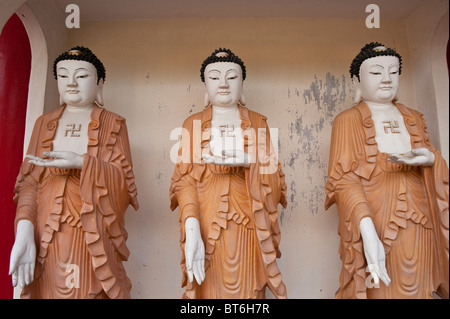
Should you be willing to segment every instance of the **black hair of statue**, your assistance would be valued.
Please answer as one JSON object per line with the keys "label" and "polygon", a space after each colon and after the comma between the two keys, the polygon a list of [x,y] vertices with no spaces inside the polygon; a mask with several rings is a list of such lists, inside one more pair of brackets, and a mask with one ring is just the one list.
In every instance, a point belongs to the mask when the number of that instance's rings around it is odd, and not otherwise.
{"label": "black hair of statue", "polygon": [[[57,78],[57,72],[56,67],[57,63],[63,60],[72,60],[85,61],[93,64],[97,71],[97,85],[102,78],[104,82],[106,78],[106,71],[104,65],[90,49],[82,46],[76,46],[58,56],[55,60],[53,66],[53,73],[56,80]],[[77,51],[81,52],[77,54],[72,53]]]}
{"label": "black hair of statue", "polygon": [[[246,76],[246,68],[243,61],[236,55],[230,50],[225,48],[219,48],[214,51],[210,56],[203,61],[200,71],[201,78],[202,82],[205,82],[205,79],[204,72],[207,65],[218,62],[230,62],[238,64],[241,67],[243,80],[245,80]],[[216,56],[220,53],[226,53],[226,55],[222,56]]]}
{"label": "black hair of statue", "polygon": [[[400,63],[399,70],[399,74],[401,74],[402,66],[402,57],[393,49],[385,47],[384,45],[378,42],[372,42],[365,45],[354,59],[351,64],[350,69],[350,75],[352,79],[355,75],[360,81],[359,73],[360,75],[360,67],[364,61],[370,58],[381,56],[394,56],[398,58]],[[374,49],[378,47],[384,47],[387,49],[377,50]]]}

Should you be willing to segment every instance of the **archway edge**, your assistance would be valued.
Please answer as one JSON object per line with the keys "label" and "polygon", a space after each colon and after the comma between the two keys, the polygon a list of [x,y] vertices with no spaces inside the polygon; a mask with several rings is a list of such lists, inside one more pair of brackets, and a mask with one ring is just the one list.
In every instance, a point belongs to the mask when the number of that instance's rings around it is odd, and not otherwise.
{"label": "archway edge", "polygon": [[23,3],[16,12],[24,25],[29,38],[32,55],[31,71],[29,85],[25,131],[24,144],[24,156],[26,153],[33,128],[35,122],[38,117],[43,114],[45,98],[47,72],[48,66],[48,53],[46,40],[40,24],[36,16],[28,5],[27,3]]}

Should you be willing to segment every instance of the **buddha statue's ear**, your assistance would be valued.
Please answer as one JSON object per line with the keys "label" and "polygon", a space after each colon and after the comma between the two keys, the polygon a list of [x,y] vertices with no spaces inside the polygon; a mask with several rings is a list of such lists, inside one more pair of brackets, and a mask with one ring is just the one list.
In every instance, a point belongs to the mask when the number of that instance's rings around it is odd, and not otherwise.
{"label": "buddha statue's ear", "polygon": [[241,106],[245,106],[246,104],[244,94],[242,93],[240,98],[239,103]]}
{"label": "buddha statue's ear", "polygon": [[204,101],[204,106],[206,109],[209,105],[210,107],[211,102],[210,104],[210,100],[207,92],[205,92]]}
{"label": "buddha statue's ear", "polygon": [[103,106],[104,105],[103,96],[103,86],[104,82],[103,79],[100,79],[98,85],[97,85],[98,87],[96,97],[96,102],[99,106]]}
{"label": "buddha statue's ear", "polygon": [[65,103],[63,100],[61,95],[60,94],[59,99],[60,106],[63,106]]}
{"label": "buddha statue's ear", "polygon": [[360,82],[357,76],[355,74],[352,79],[352,81],[355,91],[354,99],[354,103],[357,104],[362,100],[360,84]]}

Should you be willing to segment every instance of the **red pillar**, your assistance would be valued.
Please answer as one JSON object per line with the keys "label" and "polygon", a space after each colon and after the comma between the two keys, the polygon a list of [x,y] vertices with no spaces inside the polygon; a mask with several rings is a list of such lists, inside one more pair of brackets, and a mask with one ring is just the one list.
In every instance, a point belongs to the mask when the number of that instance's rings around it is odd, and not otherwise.
{"label": "red pillar", "polygon": [[16,206],[13,200],[13,192],[15,182],[23,156],[23,147],[29,82],[31,66],[31,50],[28,36],[20,18],[15,13],[5,25],[0,36],[0,152],[1,156],[0,165],[0,299],[13,298],[13,288],[11,284],[11,278],[8,274],[10,253],[14,240],[14,221]]}

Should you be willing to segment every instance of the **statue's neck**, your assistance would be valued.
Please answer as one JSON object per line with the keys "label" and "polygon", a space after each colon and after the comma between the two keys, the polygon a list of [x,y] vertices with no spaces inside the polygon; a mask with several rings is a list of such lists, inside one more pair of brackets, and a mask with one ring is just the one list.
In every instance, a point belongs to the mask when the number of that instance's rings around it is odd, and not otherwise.
{"label": "statue's neck", "polygon": [[213,112],[218,113],[227,113],[234,112],[238,109],[238,105],[236,103],[235,105],[227,106],[214,106],[213,104]]}
{"label": "statue's neck", "polygon": [[371,110],[381,111],[385,110],[389,110],[393,108],[396,108],[395,104],[392,101],[387,103],[381,103],[369,101],[364,101],[368,106]]}
{"label": "statue's neck", "polygon": [[216,121],[223,122],[230,122],[240,121],[240,117],[239,110],[237,105],[233,105],[235,106],[225,106],[227,107],[213,106],[212,109],[212,121],[216,123],[218,122]]}
{"label": "statue's neck", "polygon": [[88,112],[92,111],[93,108],[95,103],[91,103],[93,104],[85,106],[80,106],[66,105],[65,111],[66,110],[70,112]]}

